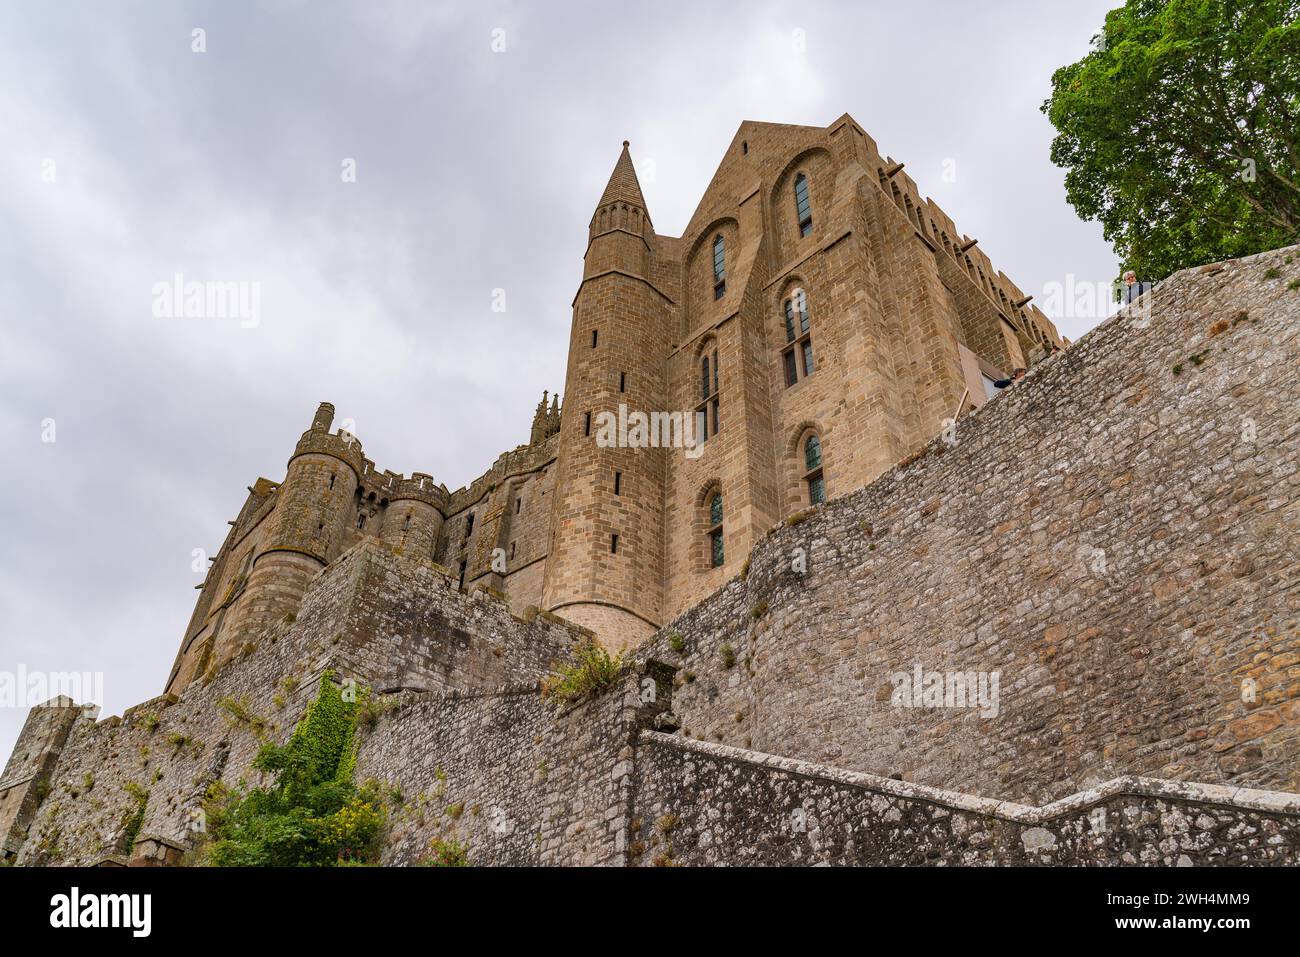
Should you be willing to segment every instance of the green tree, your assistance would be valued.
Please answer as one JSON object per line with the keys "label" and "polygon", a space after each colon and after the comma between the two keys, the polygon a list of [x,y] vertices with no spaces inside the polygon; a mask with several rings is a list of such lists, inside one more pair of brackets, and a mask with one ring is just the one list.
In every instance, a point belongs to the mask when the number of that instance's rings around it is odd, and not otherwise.
{"label": "green tree", "polygon": [[1090,54],[1054,73],[1051,96],[1042,107],[1058,132],[1051,149],[1052,161],[1066,170],[1067,197],[1082,218],[1099,220],[1126,268],[1133,268],[1142,279],[1160,279],[1181,268],[1259,252],[1296,242],[1300,235],[1300,22],[1300,0],[1131,0],[1110,12]]}

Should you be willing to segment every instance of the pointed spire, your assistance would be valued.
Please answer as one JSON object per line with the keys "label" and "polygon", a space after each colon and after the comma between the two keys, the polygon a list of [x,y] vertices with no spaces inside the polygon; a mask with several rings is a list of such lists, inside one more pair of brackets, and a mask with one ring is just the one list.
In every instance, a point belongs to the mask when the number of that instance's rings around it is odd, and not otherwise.
{"label": "pointed spire", "polygon": [[629,152],[629,141],[624,140],[622,151],[600,201],[599,206],[604,207],[615,203],[635,206],[648,214],[645,202]]}
{"label": "pointed spire", "polygon": [[536,444],[545,438],[547,425],[547,408],[548,390],[544,390],[543,396],[536,409],[530,433],[530,445]]}

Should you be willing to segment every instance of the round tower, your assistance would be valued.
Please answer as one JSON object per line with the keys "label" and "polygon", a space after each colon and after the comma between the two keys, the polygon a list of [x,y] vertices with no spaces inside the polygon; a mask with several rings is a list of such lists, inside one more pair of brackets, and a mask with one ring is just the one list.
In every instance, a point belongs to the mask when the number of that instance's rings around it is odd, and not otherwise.
{"label": "round tower", "polygon": [[330,434],[335,407],[328,403],[321,403],[310,429],[302,435],[288,464],[286,477],[276,493],[276,501],[238,603],[230,610],[218,642],[217,663],[229,660],[269,624],[296,614],[309,581],[338,554],[354,509],[354,498],[363,466],[363,455],[359,440],[347,433]]}
{"label": "round tower", "polygon": [[431,476],[416,473],[398,483],[390,497],[380,534],[382,542],[409,555],[432,560],[437,539],[443,524],[443,516],[438,507],[437,487]]}
{"label": "round tower", "polygon": [[558,455],[556,493],[543,591],[543,607],[595,631],[605,646],[619,650],[633,646],[653,633],[661,623],[663,592],[663,506],[667,450],[649,446],[647,430],[635,431],[636,417],[666,412],[665,366],[668,349],[668,301],[652,283],[653,229],[626,143],[591,221],[582,284],[575,300]]}

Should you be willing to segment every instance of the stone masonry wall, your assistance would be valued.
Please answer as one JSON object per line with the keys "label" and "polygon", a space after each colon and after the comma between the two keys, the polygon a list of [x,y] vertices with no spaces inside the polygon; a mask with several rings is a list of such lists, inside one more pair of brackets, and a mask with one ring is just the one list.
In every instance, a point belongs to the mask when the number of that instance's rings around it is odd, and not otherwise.
{"label": "stone masonry wall", "polygon": [[[760,542],[743,574],[666,628],[638,653],[681,665],[675,708],[690,736],[971,793],[1040,804],[1114,777],[1136,775],[1294,790],[1300,787],[1300,646],[1294,561],[1300,550],[1300,444],[1298,359],[1300,251],[1294,248],[1178,274],[1157,287],[1149,315],[1132,306],[959,423],[952,446],[941,438],[867,487],[787,520]],[[895,707],[896,676],[919,666],[926,672],[999,673],[997,714],[966,708]]]}
{"label": "stone masonry wall", "polygon": [[376,542],[367,540],[310,582],[296,621],[281,621],[260,635],[239,658],[186,687],[179,696],[166,695],[99,722],[78,714],[48,779],[48,791],[16,856],[24,865],[123,863],[149,845],[173,863],[184,853],[207,787],[217,779],[229,787],[263,782],[250,766],[263,741],[285,741],[315,695],[321,674],[328,668],[382,691],[396,687],[434,689],[533,684],[583,636],[550,616],[540,615],[530,622],[511,616],[505,603],[483,592],[463,593],[431,562],[401,557]]}
{"label": "stone masonry wall", "polygon": [[983,799],[645,731],[638,753],[632,863],[648,865],[991,865],[1295,865],[1300,862],[1300,796],[1213,786],[1178,784],[1132,778],[1116,780],[1040,809]]}
{"label": "stone masonry wall", "polygon": [[496,689],[517,681],[538,681],[557,660],[564,660],[583,633],[554,616],[533,612],[524,619],[512,615],[508,601],[481,588],[459,593],[456,577],[432,562],[398,554],[367,538],[325,573],[335,585],[318,590],[303,603],[298,622],[317,643],[332,648],[344,670],[358,675],[377,690],[411,689],[427,691]]}
{"label": "stone masonry wall", "polygon": [[[383,864],[410,865],[428,857],[434,839],[465,844],[472,865],[587,865],[621,863],[626,849],[637,731],[664,708],[640,700],[645,669],[628,671],[611,693],[562,709],[543,699],[536,685],[477,695],[402,695],[396,708],[386,712],[362,740],[357,777],[379,779],[398,787],[403,799],[394,814]],[[661,677],[666,702],[669,678]]]}

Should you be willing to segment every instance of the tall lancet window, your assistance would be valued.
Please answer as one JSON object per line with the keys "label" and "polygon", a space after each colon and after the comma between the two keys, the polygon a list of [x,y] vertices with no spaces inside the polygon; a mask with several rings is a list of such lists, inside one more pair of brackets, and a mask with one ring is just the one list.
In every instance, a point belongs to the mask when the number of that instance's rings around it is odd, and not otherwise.
{"label": "tall lancet window", "polygon": [[786,387],[792,386],[801,378],[812,374],[814,367],[813,347],[811,341],[809,311],[806,292],[801,288],[796,288],[783,304],[787,344],[783,351],[783,365]]}
{"label": "tall lancet window", "polygon": [[825,491],[822,464],[822,455],[819,437],[815,434],[811,434],[806,439],[804,448],[805,462],[805,473],[804,478],[807,485],[808,496],[810,504],[819,504],[825,501]]}
{"label": "tall lancet window", "polygon": [[801,237],[809,235],[812,230],[812,218],[807,177],[801,172],[796,178],[794,188],[797,216]]}
{"label": "tall lancet window", "polygon": [[724,563],[723,524],[723,506],[722,493],[718,490],[712,496],[709,502],[709,526],[708,537],[710,566],[715,568],[721,567]]}
{"label": "tall lancet window", "polygon": [[712,435],[716,435],[720,429],[719,363],[717,345],[713,342],[705,346],[700,362],[700,398],[696,407],[697,441],[706,441]]}
{"label": "tall lancet window", "polygon": [[720,233],[714,238],[713,248],[714,296],[716,300],[722,298],[725,293],[725,258],[724,239]]}

